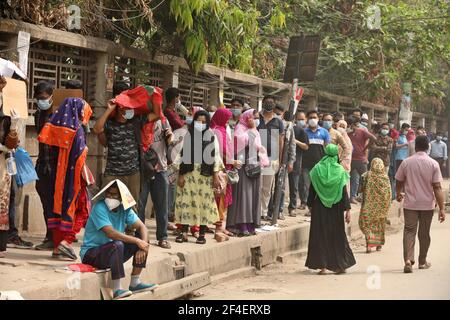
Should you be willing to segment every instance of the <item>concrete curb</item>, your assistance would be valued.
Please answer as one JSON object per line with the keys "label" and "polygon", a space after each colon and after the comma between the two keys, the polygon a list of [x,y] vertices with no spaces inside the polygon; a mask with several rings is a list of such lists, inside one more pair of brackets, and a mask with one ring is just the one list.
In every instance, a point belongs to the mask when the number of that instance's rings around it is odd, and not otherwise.
{"label": "concrete curb", "polygon": [[[262,233],[252,237],[237,238],[197,250],[179,252],[153,260],[150,258],[142,274],[142,280],[157,283],[161,286],[155,290],[155,294],[149,293],[136,295],[132,299],[173,299],[187,294],[190,286],[186,287],[186,282],[191,280],[195,282],[190,289],[195,290],[211,282],[216,283],[248,275],[253,275],[258,269],[275,262],[284,262],[303,256],[307,253],[309,234],[309,223],[297,223],[295,225],[284,227],[274,231]],[[25,299],[41,299],[56,300],[65,299],[100,300],[105,293],[105,289],[110,286],[109,273],[69,273],[67,277],[61,278],[57,281],[48,282],[38,287],[29,287],[19,291]],[[358,226],[358,214],[353,212],[352,221],[347,227],[347,234],[349,238],[356,238],[362,236]],[[401,223],[401,206],[393,201],[389,218],[392,226]],[[125,264],[126,276],[122,284],[128,284],[133,262],[129,261]]]}

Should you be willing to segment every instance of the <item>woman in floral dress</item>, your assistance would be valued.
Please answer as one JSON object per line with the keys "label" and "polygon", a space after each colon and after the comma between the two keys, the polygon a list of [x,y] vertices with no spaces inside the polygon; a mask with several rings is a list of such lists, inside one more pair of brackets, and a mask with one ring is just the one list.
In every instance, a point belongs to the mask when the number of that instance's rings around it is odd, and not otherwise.
{"label": "woman in floral dress", "polygon": [[213,224],[219,220],[219,214],[215,200],[214,189],[220,189],[220,182],[218,176],[218,172],[224,168],[220,155],[219,145],[212,130],[209,129],[210,121],[210,116],[208,112],[202,110],[195,113],[193,121],[189,127],[189,131],[184,140],[180,160],[180,166],[176,199],[175,212],[175,221],[182,225],[182,232],[177,236],[176,241],[180,243],[188,241],[187,234],[190,225],[200,225],[200,231],[196,243],[201,244],[206,243],[205,235],[208,224]]}

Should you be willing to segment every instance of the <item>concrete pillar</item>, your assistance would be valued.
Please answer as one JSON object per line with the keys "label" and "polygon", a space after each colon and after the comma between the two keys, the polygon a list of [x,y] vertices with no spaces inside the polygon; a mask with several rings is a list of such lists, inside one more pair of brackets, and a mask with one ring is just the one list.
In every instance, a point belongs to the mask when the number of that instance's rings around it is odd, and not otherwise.
{"label": "concrete pillar", "polygon": [[436,119],[432,119],[431,122],[431,131],[434,133],[436,133],[437,127]]}
{"label": "concrete pillar", "polygon": [[208,85],[209,89],[209,98],[208,103],[209,105],[213,105],[217,107],[220,105],[219,95],[220,87],[223,89],[223,82],[224,78],[223,76],[219,76],[218,81],[217,83],[213,83]]}
{"label": "concrete pillar", "polygon": [[[96,81],[95,88],[96,88],[94,97],[95,104],[92,106],[94,111],[95,118],[97,119],[102,115],[105,110],[108,100],[112,98],[112,92],[106,91],[107,82],[106,75],[106,68],[109,64],[114,63],[114,56],[104,53],[96,52]],[[102,182],[102,176],[103,170],[106,164],[105,153],[105,148],[99,143],[96,135],[92,131],[87,137],[87,142],[89,150],[87,160],[87,164],[96,179],[97,186],[100,186]],[[91,129],[95,125],[95,120],[91,120],[90,125]]]}
{"label": "concrete pillar", "polygon": [[258,110],[258,112],[261,111],[262,107],[262,101],[264,94],[263,86],[260,82],[258,85],[258,93],[259,97],[256,99],[256,103],[255,106],[252,106]]}
{"label": "concrete pillar", "polygon": [[164,73],[163,78],[163,83],[162,85],[163,89],[168,89],[166,88],[173,87],[178,88],[179,84],[179,66],[177,65],[171,65],[167,66],[163,66]]}
{"label": "concrete pillar", "polygon": [[313,95],[315,96],[309,96],[305,97],[305,101],[306,111],[317,110],[318,106],[318,99],[317,95]]}
{"label": "concrete pillar", "polygon": [[[260,98],[258,97],[250,97],[249,104],[252,107],[258,109],[259,101]],[[262,86],[260,84],[256,84],[253,86],[251,86],[251,90],[256,94],[259,95],[261,95]]]}
{"label": "concrete pillar", "polygon": [[389,113],[388,111],[384,111],[383,116],[383,122],[386,122],[387,123],[389,119]]}
{"label": "concrete pillar", "polygon": [[221,103],[220,98],[220,93],[221,91],[223,95],[224,89],[224,76],[222,72],[218,78],[218,82],[217,83],[213,83],[209,85],[210,89],[210,92],[208,104],[211,105],[215,105],[213,106],[219,107]]}

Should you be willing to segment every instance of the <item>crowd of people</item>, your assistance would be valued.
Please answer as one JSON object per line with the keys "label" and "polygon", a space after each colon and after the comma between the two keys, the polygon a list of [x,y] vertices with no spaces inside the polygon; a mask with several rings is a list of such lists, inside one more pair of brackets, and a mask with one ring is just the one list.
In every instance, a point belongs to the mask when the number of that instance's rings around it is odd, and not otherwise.
{"label": "crowd of people", "polygon": [[[228,106],[203,108],[182,106],[178,88],[168,88],[164,93],[165,107],[155,98],[143,114],[133,107],[121,105],[118,97],[129,94],[131,88],[124,82],[116,82],[106,109],[96,120],[93,130],[100,144],[106,148],[106,165],[99,186],[104,187],[93,206],[90,186],[94,183],[86,161],[87,152],[86,135],[92,111],[88,103],[81,98],[68,98],[59,106],[52,106],[53,84],[42,81],[34,89],[36,104],[35,123],[40,147],[35,169],[39,177],[36,188],[42,203],[47,232],[44,241],[35,249],[52,251],[52,257],[76,260],[78,256],[72,246],[81,228],[86,227],[80,254],[81,261],[97,268],[111,268],[115,298],[119,299],[140,291],[152,289],[156,285],[140,283],[139,276],[149,254],[148,231],[145,224],[147,203],[150,194],[156,221],[156,240],[159,247],[169,250],[168,232],[174,231],[177,243],[189,242],[189,231],[197,244],[206,244],[206,233],[211,232],[219,243],[233,236],[253,236],[265,220],[271,220],[274,214],[284,221],[284,189],[279,208],[275,208],[274,187],[281,166],[286,164],[289,193],[288,215],[294,217],[300,212],[311,217],[311,231],[306,266],[323,274],[328,270],[341,273],[356,263],[345,234],[345,222],[349,223],[351,205],[361,202],[359,225],[366,238],[367,252],[374,248],[379,251],[385,243],[385,230],[389,208],[393,199],[402,200],[406,191],[405,216],[405,272],[410,272],[414,261],[414,242],[418,222],[420,246],[419,267],[429,268],[426,256],[429,244],[429,230],[436,197],[440,208],[440,220],[444,221],[441,175],[447,172],[447,137],[440,133],[430,134],[422,127],[414,128],[404,122],[398,131],[392,121],[378,124],[357,108],[350,114],[297,110],[293,125],[284,119],[288,109],[271,96],[263,97],[261,112],[236,97]],[[0,177],[0,255],[5,256],[7,246],[27,248],[34,245],[21,239],[14,227],[10,203],[14,201],[11,179],[2,166]],[[16,148],[18,143],[14,116],[1,114],[0,133],[0,149],[3,153]],[[119,279],[124,277],[123,263],[133,257],[133,270],[129,290],[123,289]],[[68,82],[68,88],[80,88],[81,82]],[[286,163],[281,162],[283,148],[288,148]],[[150,97],[158,95],[158,90],[146,88]],[[7,82],[1,81],[0,91]]]}

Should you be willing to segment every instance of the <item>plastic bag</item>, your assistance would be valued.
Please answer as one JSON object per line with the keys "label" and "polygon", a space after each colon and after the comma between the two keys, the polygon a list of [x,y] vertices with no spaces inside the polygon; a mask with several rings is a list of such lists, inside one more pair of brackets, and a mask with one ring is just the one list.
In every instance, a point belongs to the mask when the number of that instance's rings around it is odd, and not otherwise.
{"label": "plastic bag", "polygon": [[18,187],[22,187],[27,184],[32,182],[38,180],[38,177],[35,168],[31,159],[27,151],[21,147],[20,147],[15,150],[14,157],[16,162],[17,170],[17,174],[14,176]]}

